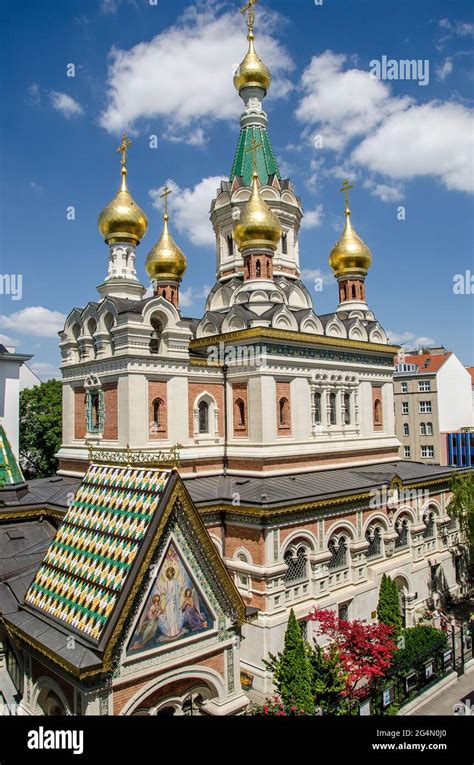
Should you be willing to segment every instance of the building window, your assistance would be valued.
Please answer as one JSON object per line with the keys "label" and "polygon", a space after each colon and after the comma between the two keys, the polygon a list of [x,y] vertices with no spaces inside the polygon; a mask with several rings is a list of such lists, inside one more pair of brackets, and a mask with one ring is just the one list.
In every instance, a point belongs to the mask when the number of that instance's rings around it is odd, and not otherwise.
{"label": "building window", "polygon": [[431,413],[432,411],[432,402],[430,401],[420,401],[419,404],[419,412],[422,413]]}
{"label": "building window", "polygon": [[289,420],[289,402],[286,397],[282,397],[279,401],[279,428],[288,428],[290,423]]}
{"label": "building window", "polygon": [[396,521],[395,526],[395,530],[397,534],[397,538],[395,541],[395,548],[400,549],[408,546],[409,524],[408,520],[405,518]]}
{"label": "building window", "polygon": [[86,404],[87,428],[89,433],[98,433],[103,431],[104,423],[104,399],[102,390],[88,390],[86,396]]}
{"label": "building window", "polygon": [[331,570],[343,568],[347,567],[347,541],[345,536],[339,536],[341,537],[332,539],[328,544],[328,548],[332,556],[328,564],[328,568]]}
{"label": "building window", "polygon": [[246,418],[245,403],[243,399],[239,398],[235,401],[235,425],[236,429],[245,429],[246,425]]}
{"label": "building window", "polygon": [[402,414],[405,415],[409,414],[409,406],[408,402],[402,402]]}
{"label": "building window", "polygon": [[408,393],[408,383],[406,382],[402,382],[401,385],[401,392],[404,393]]}
{"label": "building window", "polygon": [[315,419],[315,424],[319,426],[322,422],[322,395],[319,391],[314,394]]}
{"label": "building window", "polygon": [[431,382],[426,380],[423,380],[418,382],[418,390],[421,392],[427,392],[431,391]]}
{"label": "building window", "polygon": [[431,422],[428,422],[426,425],[426,434],[429,435],[433,435],[433,426]]}
{"label": "building window", "polygon": [[287,255],[288,253],[288,247],[287,234],[285,233],[283,233],[282,238],[282,253],[283,255]]}
{"label": "building window", "polygon": [[227,241],[228,257],[233,257],[234,251],[233,239],[232,235],[228,234],[227,237]]}
{"label": "building window", "polygon": [[257,260],[255,269],[256,277],[260,277],[261,275],[261,265],[260,260]]}
{"label": "building window", "polygon": [[407,459],[411,457],[411,447],[409,446],[405,446],[404,449],[404,458]]}
{"label": "building window", "polygon": [[425,529],[423,533],[423,538],[433,538],[435,534],[435,524],[436,516],[433,511],[429,511],[423,514],[423,522],[425,525]]}
{"label": "building window", "polygon": [[152,403],[152,419],[151,432],[154,433],[165,430],[166,428],[166,423],[165,408],[164,401],[160,398],[156,398]]}
{"label": "building window", "polygon": [[308,638],[308,624],[307,620],[303,620],[299,622],[298,622],[301,632],[303,639],[305,642]]}
{"label": "building window", "polygon": [[332,392],[331,392],[329,397],[330,409],[330,425],[336,425],[337,421],[336,408],[336,393]]}
{"label": "building window", "polygon": [[289,550],[284,556],[284,560],[288,568],[284,576],[284,582],[287,584],[306,579],[307,577],[307,551],[304,546],[300,546],[295,554]]}
{"label": "building window", "polygon": [[424,458],[434,458],[434,446],[430,445],[423,445],[421,448],[421,457]]}
{"label": "building window", "polygon": [[338,604],[338,618],[341,620],[348,621],[349,619],[349,611],[350,601]]}
{"label": "building window", "polygon": [[409,425],[408,423],[404,423],[403,428],[403,432],[404,436],[409,436],[410,432]]}
{"label": "building window", "polygon": [[204,434],[209,433],[209,404],[205,401],[201,401],[198,408],[199,418],[199,433]]}
{"label": "building window", "polygon": [[152,332],[150,337],[150,341],[149,348],[151,354],[159,354],[161,338],[163,330],[163,326],[160,320],[152,318],[151,322],[152,328]]}
{"label": "building window", "polygon": [[381,400],[377,398],[374,402],[374,425],[379,427],[382,426],[382,405]]}
{"label": "building window", "polygon": [[349,393],[345,393],[344,396],[344,409],[345,407],[344,416],[344,421],[347,426],[351,423],[351,398]]}
{"label": "building window", "polygon": [[378,557],[382,554],[382,532],[380,526],[372,526],[367,530],[366,535],[366,539],[369,543],[369,546],[366,552],[367,559]]}
{"label": "building window", "polygon": [[420,435],[425,436],[426,434],[426,426],[424,422],[420,423]]}

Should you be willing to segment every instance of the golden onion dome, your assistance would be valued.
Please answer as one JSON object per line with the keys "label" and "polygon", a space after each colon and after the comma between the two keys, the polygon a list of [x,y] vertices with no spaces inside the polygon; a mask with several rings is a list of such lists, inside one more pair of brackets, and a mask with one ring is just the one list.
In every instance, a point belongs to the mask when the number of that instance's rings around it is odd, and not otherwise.
{"label": "golden onion dome", "polygon": [[126,167],[122,166],[122,177],[121,186],[115,197],[102,211],[98,220],[98,225],[100,232],[108,244],[113,244],[117,242],[131,242],[137,246],[146,233],[148,226],[148,220],[142,209],[136,204],[128,190],[126,180],[127,171]]}
{"label": "golden onion dome", "polygon": [[234,77],[234,85],[239,93],[245,86],[258,86],[268,90],[271,82],[271,75],[267,67],[257,54],[254,47],[254,35],[251,29],[248,34],[249,46],[247,54],[236,71]]}
{"label": "golden onion dome", "polygon": [[254,169],[252,185],[252,192],[250,198],[243,209],[240,219],[233,227],[233,237],[241,251],[251,248],[266,248],[275,251],[282,236],[282,230],[279,220],[259,193],[258,175]]}
{"label": "golden onion dome", "polygon": [[164,225],[162,236],[149,252],[146,259],[145,266],[147,272],[151,279],[155,279],[176,281],[180,282],[185,272],[187,264],[186,259],[181,249],[177,246],[169,232],[168,224],[169,216],[166,211],[163,217]]}
{"label": "golden onion dome", "polygon": [[345,210],[346,220],[345,227],[341,236],[331,252],[329,258],[329,265],[333,270],[337,278],[351,274],[365,276],[372,262],[372,258],[370,250],[353,229],[350,218],[351,212],[347,204]]}

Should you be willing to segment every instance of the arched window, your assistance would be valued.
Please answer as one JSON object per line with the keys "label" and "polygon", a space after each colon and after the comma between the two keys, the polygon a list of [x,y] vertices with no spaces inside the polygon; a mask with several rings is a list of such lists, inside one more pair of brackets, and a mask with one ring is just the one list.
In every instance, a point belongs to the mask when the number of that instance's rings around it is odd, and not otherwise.
{"label": "arched window", "polygon": [[307,578],[307,550],[302,544],[295,552],[289,551],[284,555],[284,560],[288,567],[284,577],[285,584],[294,583],[292,582],[303,580]]}
{"label": "arched window", "polygon": [[279,401],[279,427],[289,427],[289,403],[287,397],[282,397]]}
{"label": "arched window", "polygon": [[347,299],[347,289],[345,284],[343,284],[341,288],[341,301],[346,301]]}
{"label": "arched window", "polygon": [[113,354],[115,349],[115,344],[114,337],[112,331],[114,324],[114,319],[113,315],[109,313],[105,318],[105,326],[109,334],[109,341],[111,353]]}
{"label": "arched window", "polygon": [[228,234],[227,237],[227,241],[228,257],[233,257],[234,252],[233,245],[233,239],[232,235]]}
{"label": "arched window", "polygon": [[209,433],[209,405],[207,401],[201,401],[198,408],[199,416],[199,433],[204,434]]}
{"label": "arched window", "polygon": [[421,424],[420,422],[420,435],[426,435],[426,425],[423,421]]}
{"label": "arched window", "polygon": [[328,564],[330,570],[345,568],[348,565],[347,560],[347,540],[345,536],[341,535],[341,536],[332,538],[328,544],[328,548],[331,553],[331,558]]}
{"label": "arched window", "polygon": [[152,431],[156,432],[164,429],[165,425],[164,412],[164,401],[160,398],[158,398],[153,401],[153,412]]}
{"label": "arched window", "polygon": [[423,522],[425,525],[425,529],[423,533],[423,538],[433,538],[435,534],[435,525],[436,515],[434,511],[429,510],[424,513],[423,518]]}
{"label": "arched window", "polygon": [[429,435],[433,435],[433,426],[431,422],[428,422],[426,425],[426,434]]}
{"label": "arched window", "polygon": [[266,275],[268,279],[270,278],[271,274],[270,264],[270,260],[267,259],[266,264]]}
{"label": "arched window", "polygon": [[245,403],[243,399],[239,398],[235,401],[235,427],[241,429],[245,428],[246,424],[246,418]]}
{"label": "arched window", "polygon": [[98,430],[100,425],[99,402],[99,393],[94,393],[91,400],[92,416],[92,422],[93,430]]}
{"label": "arched window", "polygon": [[256,276],[259,277],[261,276],[261,265],[260,260],[257,260],[256,263]]}
{"label": "arched window", "polygon": [[366,552],[367,559],[378,557],[382,554],[382,531],[379,525],[372,525],[367,529],[366,534],[366,539],[369,543],[369,546]]}
{"label": "arched window", "polygon": [[336,406],[336,393],[332,392],[331,392],[329,397],[330,409],[330,425],[336,425],[337,421]]}
{"label": "arched window", "polygon": [[288,254],[288,247],[287,234],[285,233],[283,233],[282,238],[282,254],[284,255]]}
{"label": "arched window", "polygon": [[408,423],[404,423],[403,426],[403,430],[404,436],[409,436],[410,432],[409,428],[409,424]]}
{"label": "arched window", "polygon": [[315,392],[314,396],[315,418],[315,424],[319,426],[322,422],[322,396],[320,392]]}
{"label": "arched window", "polygon": [[377,427],[382,425],[382,407],[381,400],[377,398],[374,402],[374,423]]}
{"label": "arched window", "polygon": [[352,299],[356,299],[356,287],[353,283],[352,288]]}
{"label": "arched window", "polygon": [[347,426],[351,423],[351,397],[349,393],[345,393],[344,396],[344,421]]}
{"label": "arched window", "polygon": [[160,349],[161,338],[163,330],[162,322],[159,319],[153,318],[151,320],[152,330],[149,347],[150,353],[154,354],[158,354]]}
{"label": "arched window", "polygon": [[398,536],[395,542],[395,548],[400,549],[408,546],[409,540],[409,522],[407,518],[398,519],[395,524],[395,530]]}

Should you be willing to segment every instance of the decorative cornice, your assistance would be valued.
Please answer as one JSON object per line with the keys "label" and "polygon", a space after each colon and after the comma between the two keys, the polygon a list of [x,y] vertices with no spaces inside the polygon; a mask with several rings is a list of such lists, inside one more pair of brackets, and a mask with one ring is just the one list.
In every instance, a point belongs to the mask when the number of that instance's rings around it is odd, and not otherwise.
{"label": "decorative cornice", "polygon": [[373,343],[342,338],[331,337],[324,335],[315,335],[311,333],[299,332],[288,330],[280,330],[272,328],[256,327],[247,329],[200,338],[190,341],[190,350],[213,345],[221,341],[229,343],[256,338],[278,339],[313,345],[331,345],[339,347],[386,353],[392,356],[397,355],[400,346]]}

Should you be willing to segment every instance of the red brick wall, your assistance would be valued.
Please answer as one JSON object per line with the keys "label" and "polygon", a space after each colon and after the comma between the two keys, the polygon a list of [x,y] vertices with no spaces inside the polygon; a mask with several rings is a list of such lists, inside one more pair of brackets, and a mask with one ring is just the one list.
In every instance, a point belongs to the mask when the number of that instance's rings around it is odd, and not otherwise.
{"label": "red brick wall", "polygon": [[47,676],[54,680],[61,689],[72,711],[73,711],[74,699],[74,688],[60,675],[54,672],[50,669],[46,667],[34,658],[32,658],[31,665],[31,671],[32,681],[35,683],[40,676]]}
{"label": "red brick wall", "polygon": [[[150,380],[148,383],[148,429],[149,439],[167,439],[168,435],[167,422],[167,381],[154,381]],[[152,428],[153,422],[153,403],[157,398],[161,399],[163,403],[163,408],[162,423],[158,431],[153,432]]]}
{"label": "red brick wall", "polygon": [[118,440],[118,383],[116,382],[105,383],[103,386],[105,418],[104,426],[103,438],[109,440]]}
{"label": "red brick wall", "polygon": [[264,564],[264,538],[262,530],[240,526],[233,524],[226,524],[226,538],[225,542],[226,550],[226,556],[232,559],[237,548],[242,547],[249,551],[254,564]]}
{"label": "red brick wall", "polygon": [[82,387],[76,387],[74,390],[74,439],[84,439],[86,435],[86,416],[85,393],[85,389]]}
{"label": "red brick wall", "polygon": [[[248,403],[248,388],[247,383],[233,383],[232,388],[233,416],[233,433],[234,437],[248,437],[248,420],[249,416]],[[238,399],[243,400],[245,409],[245,421],[243,427],[239,425],[240,416],[238,408],[236,403]]]}
{"label": "red brick wall", "polygon": [[[263,255],[253,254],[245,258],[244,275],[244,279],[273,279],[273,258],[267,255]],[[260,266],[260,274],[257,273],[257,261]]]}
{"label": "red brick wall", "polygon": [[[224,404],[223,406],[224,393],[223,384],[212,383],[208,384],[202,382],[196,383],[190,382],[188,385],[188,392],[189,434],[192,438],[194,434],[194,404],[198,396],[204,392],[206,392],[215,399],[218,411],[218,433],[221,438],[224,434]],[[210,428],[212,433],[213,424],[211,421]]]}
{"label": "red brick wall", "polygon": [[[291,407],[290,386],[290,382],[276,381],[276,398],[277,420],[277,436],[291,436]],[[286,398],[288,402],[288,412],[286,424],[281,424],[280,419],[280,401],[282,398]]]}

